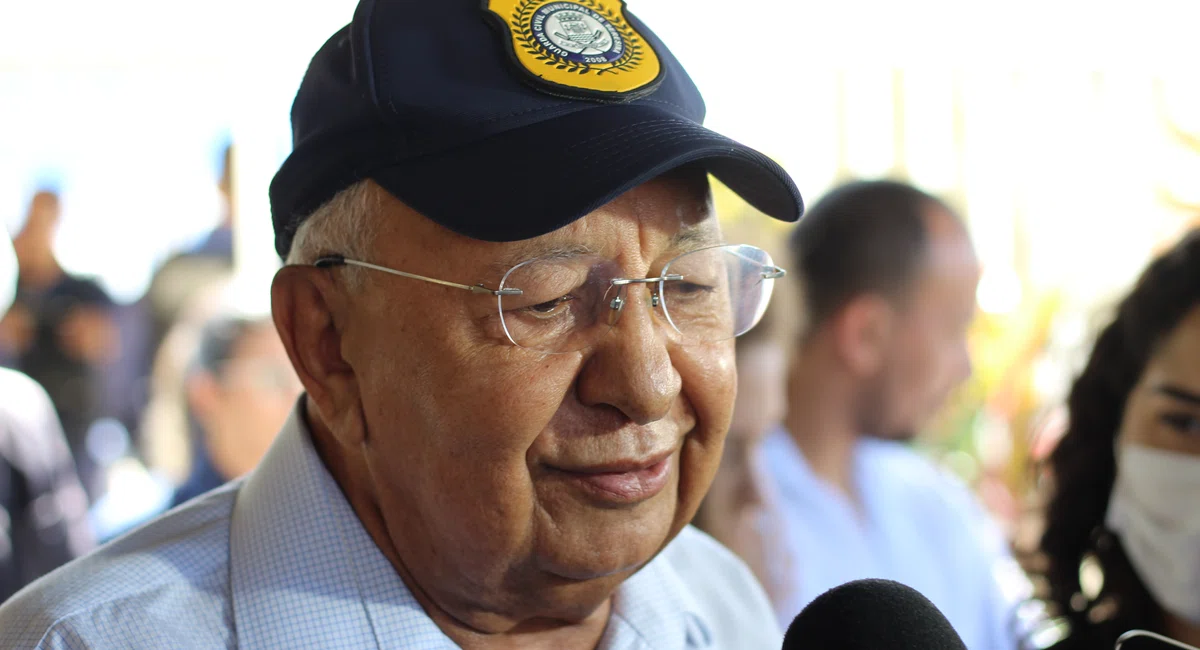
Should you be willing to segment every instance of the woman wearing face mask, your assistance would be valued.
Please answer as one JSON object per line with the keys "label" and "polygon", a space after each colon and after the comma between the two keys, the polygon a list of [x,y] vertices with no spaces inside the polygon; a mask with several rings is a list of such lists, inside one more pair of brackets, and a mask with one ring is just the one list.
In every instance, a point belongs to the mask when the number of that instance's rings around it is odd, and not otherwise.
{"label": "woman wearing face mask", "polygon": [[[1115,320],[1101,332],[1089,362],[1069,394],[1069,428],[1049,460],[1055,492],[1049,504],[1040,550],[1049,564],[1046,572],[1051,600],[1070,625],[1070,635],[1054,648],[1061,650],[1112,648],[1119,636],[1130,629],[1150,630],[1192,645],[1200,645],[1200,233],[1197,229],[1148,267],[1131,293],[1120,303]],[[1103,586],[1081,585],[1081,564],[1101,568]]]}

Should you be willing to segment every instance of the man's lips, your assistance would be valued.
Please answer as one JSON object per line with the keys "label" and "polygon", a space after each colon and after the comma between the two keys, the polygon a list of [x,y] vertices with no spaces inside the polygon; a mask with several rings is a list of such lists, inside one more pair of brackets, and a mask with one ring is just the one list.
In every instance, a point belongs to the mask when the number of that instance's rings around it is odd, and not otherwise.
{"label": "man's lips", "polygon": [[671,469],[673,450],[642,459],[622,460],[568,468],[552,467],[553,471],[600,500],[616,504],[633,504],[653,497],[665,488]]}

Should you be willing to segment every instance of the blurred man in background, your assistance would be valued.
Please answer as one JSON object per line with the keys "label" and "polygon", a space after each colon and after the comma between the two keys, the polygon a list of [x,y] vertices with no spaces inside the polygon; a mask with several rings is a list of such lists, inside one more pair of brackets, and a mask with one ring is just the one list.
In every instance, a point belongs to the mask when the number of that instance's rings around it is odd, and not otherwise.
{"label": "blurred man in background", "polygon": [[113,302],[100,286],[91,280],[69,275],[58,262],[53,247],[60,216],[59,198],[55,192],[44,190],[34,194],[24,225],[13,241],[19,265],[19,279],[16,300],[10,312],[0,323],[0,356],[7,357],[14,367],[30,376],[44,388],[53,402],[85,485],[93,494],[99,490],[100,476],[85,447],[87,428],[101,415],[102,389],[98,369],[116,357],[118,334],[112,315]]}
{"label": "blurred man in background", "polygon": [[780,617],[785,623],[823,591],[856,578],[891,578],[924,592],[945,613],[972,650],[1009,650],[1015,646],[1010,627],[1011,609],[994,575],[1007,556],[1004,541],[965,487],[925,461],[905,444],[929,421],[955,387],[971,375],[965,336],[976,309],[975,293],[981,270],[964,224],[944,203],[908,185],[884,181],[855,183],[838,188],[813,207],[790,240],[809,313],[809,325],[800,338],[789,380],[789,405],[784,428],[769,436],[763,448],[766,463],[780,493],[797,589],[794,598],[778,603]]}
{"label": "blurred man in background", "polygon": [[246,313],[226,306],[204,324],[183,384],[192,444],[192,469],[187,479],[175,494],[172,505],[177,505],[249,472],[264,455],[300,395],[302,388],[268,312]]}
{"label": "blurred man in background", "polygon": [[221,217],[217,226],[205,236],[203,240],[184,254],[188,255],[221,259],[232,265],[234,253],[234,226],[235,218],[233,188],[233,176],[234,144],[228,143],[223,147],[218,182],[218,188],[221,200]]}
{"label": "blurred man in background", "polygon": [[232,182],[233,144],[224,147],[218,180],[222,214],[218,225],[197,244],[167,259],[155,273],[145,298],[152,322],[151,350],[156,350],[191,301],[206,287],[232,273],[234,264],[233,240],[234,204]]}
{"label": "blurred man in background", "polygon": [[249,472],[261,460],[303,390],[272,322],[265,293],[254,291],[226,278],[194,290],[195,295],[180,310],[178,321],[166,336],[157,354],[150,383],[150,399],[142,416],[140,450],[149,467],[138,462],[123,464],[129,480],[113,481],[109,493],[93,508],[93,519],[100,539],[109,539],[152,517]]}
{"label": "blurred man in background", "polygon": [[150,399],[149,390],[150,378],[160,347],[185,310],[203,289],[228,278],[233,272],[233,211],[232,178],[233,144],[224,146],[218,173],[217,186],[220,196],[220,222],[200,242],[169,257],[156,269],[144,296],[135,303],[120,308],[123,358],[107,370],[110,382],[118,387],[110,392],[111,410],[137,437],[137,445],[143,444],[139,421]]}
{"label": "blurred man in background", "polygon": [[[86,524],[87,499],[78,479],[54,409],[45,391],[28,377],[16,371],[0,368],[0,603],[25,585],[90,548],[91,537]],[[16,293],[17,260],[7,234],[0,228],[0,317],[4,316]]]}

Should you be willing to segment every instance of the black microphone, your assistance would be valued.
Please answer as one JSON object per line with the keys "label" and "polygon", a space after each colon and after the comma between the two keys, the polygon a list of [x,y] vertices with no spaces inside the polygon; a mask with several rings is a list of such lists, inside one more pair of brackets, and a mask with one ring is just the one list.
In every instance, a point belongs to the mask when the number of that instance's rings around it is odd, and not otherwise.
{"label": "black microphone", "polygon": [[966,650],[966,646],[947,619],[929,599],[910,587],[891,580],[867,579],[850,582],[832,589],[815,599],[797,615],[788,628],[783,641],[783,650]]}
{"label": "black microphone", "polygon": [[1142,630],[1132,630],[1121,635],[1116,642],[1115,650],[1200,650],[1193,646],[1188,645],[1158,634]]}

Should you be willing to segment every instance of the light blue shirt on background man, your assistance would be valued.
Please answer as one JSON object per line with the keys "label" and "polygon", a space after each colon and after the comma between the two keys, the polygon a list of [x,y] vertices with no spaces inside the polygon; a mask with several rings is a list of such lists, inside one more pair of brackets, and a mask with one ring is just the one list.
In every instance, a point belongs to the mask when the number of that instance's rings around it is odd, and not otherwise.
{"label": "light blue shirt on background man", "polygon": [[1017,647],[1015,604],[1025,584],[999,530],[963,484],[901,443],[864,437],[857,442],[854,476],[860,505],[814,474],[789,434],[781,428],[768,436],[761,451],[764,464],[778,488],[793,588],[789,601],[776,604],[779,621],[786,626],[807,604],[827,590],[855,579],[878,578],[895,580],[920,591],[942,611],[971,650],[1011,650]]}

